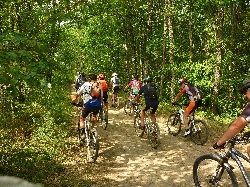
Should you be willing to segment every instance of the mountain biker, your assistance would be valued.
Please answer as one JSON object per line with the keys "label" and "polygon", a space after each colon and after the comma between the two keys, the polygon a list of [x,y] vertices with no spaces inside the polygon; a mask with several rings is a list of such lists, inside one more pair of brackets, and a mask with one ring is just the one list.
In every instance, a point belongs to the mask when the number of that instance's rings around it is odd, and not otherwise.
{"label": "mountain biker", "polygon": [[149,87],[149,86],[153,86],[156,90],[157,92],[157,88],[156,86],[152,84],[152,79],[150,77],[146,77],[145,79],[144,77],[144,83],[145,83],[140,89],[138,93],[135,98],[135,101],[138,102],[141,95],[144,94],[145,102],[146,106],[141,110],[141,125],[140,127],[142,130],[145,129],[144,119],[145,117],[145,111],[151,109],[150,115],[153,122],[156,122],[156,119],[155,114],[157,110],[159,103],[159,101],[157,97],[155,98],[150,98]]}
{"label": "mountain biker", "polygon": [[201,99],[197,99],[196,93],[194,87],[190,84],[188,84],[186,78],[183,78],[179,80],[178,83],[181,87],[180,91],[177,95],[172,103],[174,105],[181,96],[182,95],[185,93],[189,101],[189,103],[184,112],[184,116],[183,114],[185,128],[186,130],[183,136],[183,137],[187,137],[190,133],[190,131],[188,125],[188,116],[192,113],[199,107],[202,105],[202,101]]}
{"label": "mountain biker", "polygon": [[[242,110],[238,118],[233,122],[222,136],[213,146],[214,149],[219,149],[224,148],[225,142],[232,138],[243,129],[248,122],[250,122],[250,79],[247,79],[243,84],[239,90],[240,93],[244,95],[244,99],[248,100],[245,106]],[[248,146],[247,151],[248,156],[250,159],[250,146]]]}
{"label": "mountain biker", "polygon": [[75,79],[74,81],[76,92],[86,80],[84,72],[77,72],[77,76],[75,76]]}
{"label": "mountain biker", "polygon": [[99,77],[100,86],[101,84],[103,92],[103,96],[104,108],[105,106],[107,113],[108,111],[108,84],[106,80],[105,79],[105,75],[103,74],[99,74],[98,79]]}
{"label": "mountain biker", "polygon": [[85,138],[85,126],[84,122],[87,116],[92,112],[93,112],[93,120],[96,124],[97,119],[96,116],[98,113],[101,107],[101,103],[103,99],[103,94],[101,89],[99,97],[93,97],[91,92],[92,92],[93,88],[98,86],[97,79],[97,75],[92,73],[90,73],[87,77],[87,81],[82,85],[72,99],[71,104],[74,104],[77,98],[81,96],[82,93],[84,93],[84,101],[80,118],[80,128],[82,132],[82,136],[81,139],[84,140]]}
{"label": "mountain biker", "polygon": [[118,75],[117,73],[113,73],[110,81],[110,87],[113,87],[112,100],[112,106],[114,106],[114,100],[115,94],[119,92],[120,86],[120,78],[119,80]]}
{"label": "mountain biker", "polygon": [[[138,81],[137,76],[133,76],[132,81],[131,80],[127,86],[126,84],[126,88],[125,86],[124,91],[128,91],[127,90],[130,86],[132,90],[132,94],[129,95],[128,100],[133,101],[135,101],[131,99],[134,98],[135,98],[138,93],[139,93],[140,87],[140,81]],[[131,102],[133,103],[135,102]]]}

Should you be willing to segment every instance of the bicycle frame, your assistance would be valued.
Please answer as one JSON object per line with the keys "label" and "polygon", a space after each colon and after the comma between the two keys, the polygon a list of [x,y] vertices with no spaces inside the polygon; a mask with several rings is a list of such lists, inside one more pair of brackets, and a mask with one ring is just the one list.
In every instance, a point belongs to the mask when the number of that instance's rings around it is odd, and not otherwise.
{"label": "bicycle frame", "polygon": [[[232,158],[237,164],[239,167],[241,172],[248,187],[250,187],[250,180],[243,165],[238,157],[242,158],[243,159],[249,163],[250,163],[250,159],[233,147],[230,147],[228,151],[225,156],[227,159],[228,161],[228,158]],[[221,155],[219,155],[222,160],[223,158],[224,162],[223,160],[223,165],[226,167],[230,167],[231,171],[233,168],[229,163],[225,162],[225,160]],[[225,164],[226,163],[228,164]]]}

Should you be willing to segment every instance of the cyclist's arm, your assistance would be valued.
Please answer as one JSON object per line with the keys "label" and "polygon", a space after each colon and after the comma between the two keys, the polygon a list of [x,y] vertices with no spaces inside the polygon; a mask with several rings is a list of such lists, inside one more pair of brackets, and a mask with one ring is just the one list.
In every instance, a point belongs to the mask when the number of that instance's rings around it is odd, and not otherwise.
{"label": "cyclist's arm", "polygon": [[247,123],[247,120],[241,116],[239,116],[238,119],[233,122],[222,136],[219,140],[218,139],[217,145],[220,146],[230,139],[232,138],[244,128]]}
{"label": "cyclist's arm", "polygon": [[179,98],[180,98],[183,93],[181,92],[179,92],[175,98],[173,102],[176,103]]}
{"label": "cyclist's arm", "polygon": [[72,99],[71,102],[72,103],[73,103],[81,96],[79,94],[75,94]]}

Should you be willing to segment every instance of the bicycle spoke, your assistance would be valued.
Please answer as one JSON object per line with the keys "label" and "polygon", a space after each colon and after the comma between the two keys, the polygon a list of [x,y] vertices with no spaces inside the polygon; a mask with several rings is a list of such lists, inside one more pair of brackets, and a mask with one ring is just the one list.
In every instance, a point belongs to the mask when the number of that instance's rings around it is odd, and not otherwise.
{"label": "bicycle spoke", "polygon": [[179,118],[179,115],[177,114],[171,114],[168,119],[167,124],[168,130],[171,135],[175,136],[179,134],[181,130],[181,122]]}
{"label": "bicycle spoke", "polygon": [[194,142],[194,143],[198,145],[202,145],[206,143],[208,139],[208,128],[205,122],[201,120],[195,120],[193,125],[191,127],[191,138]]}
{"label": "bicycle spoke", "polygon": [[158,124],[154,122],[152,122],[149,124],[148,131],[148,139],[150,143],[152,148],[157,148],[158,144],[159,146],[160,140],[160,132]]}

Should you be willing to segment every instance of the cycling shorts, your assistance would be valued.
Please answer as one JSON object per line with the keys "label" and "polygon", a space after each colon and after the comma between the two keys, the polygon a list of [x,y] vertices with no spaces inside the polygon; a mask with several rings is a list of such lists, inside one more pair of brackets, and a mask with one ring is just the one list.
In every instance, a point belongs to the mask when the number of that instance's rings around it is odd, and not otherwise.
{"label": "cycling shorts", "polygon": [[118,93],[120,88],[119,86],[115,86],[114,89],[113,94]]}
{"label": "cycling shorts", "polygon": [[153,106],[147,105],[146,106],[143,110],[143,111],[147,111],[147,110],[151,109],[151,110],[150,114],[155,114],[158,107],[158,105]]}
{"label": "cycling shorts", "polygon": [[92,114],[96,116],[98,113],[100,109],[100,107],[88,107],[86,106],[82,108],[82,114],[81,114],[83,118],[87,118],[88,115],[92,112],[94,113]]}
{"label": "cycling shorts", "polygon": [[185,113],[189,115],[190,114],[196,110],[196,109],[202,105],[202,100],[196,100],[198,101],[190,102],[189,104],[185,110]]}
{"label": "cycling shorts", "polygon": [[104,103],[108,103],[108,92],[103,92],[103,101]]}

